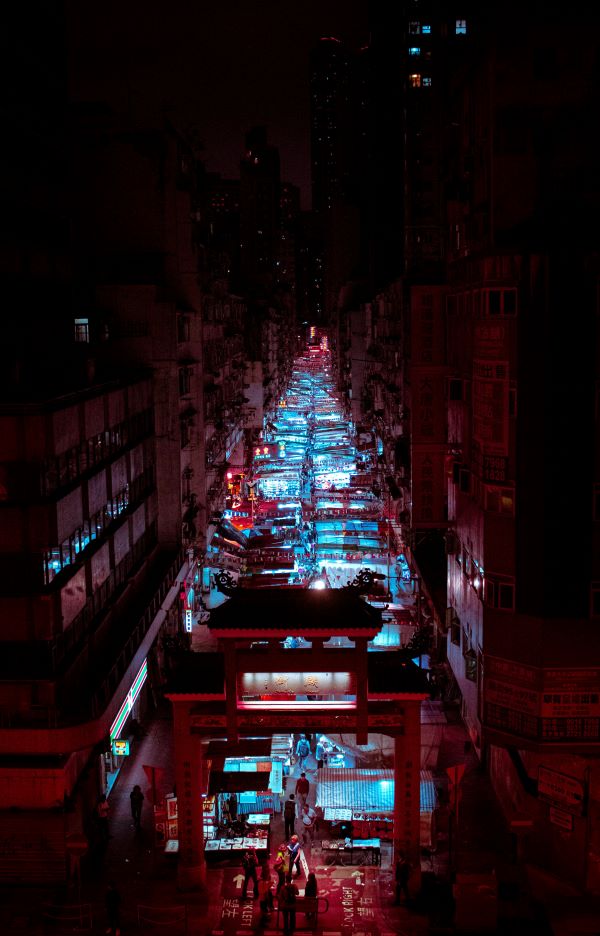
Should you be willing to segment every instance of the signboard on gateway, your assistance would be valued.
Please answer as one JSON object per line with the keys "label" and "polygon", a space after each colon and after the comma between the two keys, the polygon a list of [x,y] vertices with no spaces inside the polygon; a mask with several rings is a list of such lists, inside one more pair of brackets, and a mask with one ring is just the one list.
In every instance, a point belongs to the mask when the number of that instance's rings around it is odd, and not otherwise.
{"label": "signboard on gateway", "polygon": [[302,701],[303,705],[316,704],[320,707],[327,702],[339,705],[356,701],[356,680],[354,674],[341,672],[327,673],[317,672],[299,673],[263,672],[261,673],[243,673],[238,675],[238,697],[247,705],[256,705],[265,704],[271,709],[273,702],[293,702]]}
{"label": "signboard on gateway", "polygon": [[585,808],[585,786],[583,781],[543,766],[538,767],[538,797],[574,815],[583,816]]}

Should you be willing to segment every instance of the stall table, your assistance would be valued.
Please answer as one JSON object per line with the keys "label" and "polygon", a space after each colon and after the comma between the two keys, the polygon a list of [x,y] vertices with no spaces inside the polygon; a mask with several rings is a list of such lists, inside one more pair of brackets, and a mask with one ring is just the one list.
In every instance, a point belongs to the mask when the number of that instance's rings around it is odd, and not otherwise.
{"label": "stall table", "polygon": [[380,866],[381,862],[381,841],[377,838],[363,839],[321,841],[321,847],[325,857],[330,857],[331,863],[350,864],[368,864]]}
{"label": "stall table", "polygon": [[245,820],[248,825],[268,829],[270,829],[271,814],[265,813],[252,813],[245,816]]}
{"label": "stall table", "polygon": [[266,858],[268,854],[268,838],[264,837],[260,838],[247,836],[246,837],[222,839],[215,839],[205,843],[205,855],[207,859],[220,860],[230,859],[241,860],[242,856],[249,846],[253,846],[256,850],[259,860]]}

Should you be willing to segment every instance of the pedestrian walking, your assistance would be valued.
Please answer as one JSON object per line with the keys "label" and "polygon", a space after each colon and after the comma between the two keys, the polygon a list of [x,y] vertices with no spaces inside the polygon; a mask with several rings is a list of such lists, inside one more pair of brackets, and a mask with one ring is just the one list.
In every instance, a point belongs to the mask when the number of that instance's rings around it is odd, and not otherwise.
{"label": "pedestrian walking", "polygon": [[294,794],[290,794],[284,805],[284,835],[287,841],[294,832],[295,826],[296,810],[297,806]]}
{"label": "pedestrian walking", "polygon": [[144,795],[140,787],[137,783],[133,788],[130,794],[131,811],[136,830],[139,830],[141,825],[141,813],[144,800]]}
{"label": "pedestrian walking", "polygon": [[297,885],[293,882],[290,874],[288,874],[284,885],[278,895],[278,905],[282,912],[283,916],[283,930],[284,936],[293,936],[296,925],[296,897],[300,894]]}
{"label": "pedestrian walking", "polygon": [[274,863],[274,869],[278,875],[277,892],[278,893],[285,883],[285,878],[290,869],[289,859],[290,857],[286,842],[284,842],[278,847]]}
{"label": "pedestrian walking", "polygon": [[311,871],[308,875],[304,893],[304,897],[314,899],[313,909],[307,909],[305,916],[307,922],[316,923],[317,915],[317,907],[318,885],[315,873]]}
{"label": "pedestrian walking", "polygon": [[267,923],[271,912],[273,908],[273,897],[272,880],[268,865],[263,865],[261,873],[261,877],[258,883],[258,891],[259,905],[261,912],[261,923]]}
{"label": "pedestrian walking", "polygon": [[242,858],[242,865],[244,872],[244,879],[242,896],[242,900],[247,899],[247,895],[248,881],[253,880],[253,898],[257,898],[258,894],[258,883],[257,874],[258,860],[254,846],[249,846]]}
{"label": "pedestrian walking", "polygon": [[102,794],[99,798],[95,810],[95,816],[98,827],[101,842],[106,843],[110,837],[109,830],[109,817],[110,807],[106,795]]}
{"label": "pedestrian walking", "polygon": [[304,765],[304,762],[310,753],[310,746],[308,741],[304,735],[301,735],[296,748],[296,754],[298,766],[301,771]]}
{"label": "pedestrian walking", "polygon": [[403,851],[400,851],[396,860],[395,873],[396,894],[394,903],[399,906],[403,892],[407,902],[410,898],[408,887],[408,882],[410,877],[411,865]]}
{"label": "pedestrian walking", "polygon": [[108,885],[105,895],[105,904],[107,915],[108,928],[106,930],[106,934],[112,936],[120,936],[120,916],[119,912],[121,899],[121,895],[117,889],[115,883],[111,880]]}
{"label": "pedestrian walking", "polygon": [[317,761],[317,768],[319,769],[323,768],[326,757],[326,738],[323,736],[321,736],[318,741],[316,747],[315,753],[315,757]]}
{"label": "pedestrian walking", "polygon": [[228,805],[229,815],[232,823],[237,820],[238,810],[238,805],[237,798],[235,793],[231,793],[231,794],[228,800]]}
{"label": "pedestrian walking", "polygon": [[306,777],[306,773],[302,772],[296,783],[295,790],[295,795],[299,804],[300,812],[300,816],[302,813],[302,809],[306,803],[310,788],[310,783]]}
{"label": "pedestrian walking", "polygon": [[298,835],[292,835],[288,847],[290,868],[288,873],[293,874],[294,868],[296,872],[296,877],[300,876],[301,871],[300,866],[300,857],[301,847]]}
{"label": "pedestrian walking", "polygon": [[316,812],[309,804],[305,804],[303,808],[302,818],[303,834],[303,844],[305,845],[313,841],[316,819]]}

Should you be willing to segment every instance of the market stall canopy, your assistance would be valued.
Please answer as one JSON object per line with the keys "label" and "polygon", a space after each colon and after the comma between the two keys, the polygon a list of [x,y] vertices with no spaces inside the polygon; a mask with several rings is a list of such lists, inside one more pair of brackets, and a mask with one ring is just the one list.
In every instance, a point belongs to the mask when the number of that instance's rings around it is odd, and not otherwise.
{"label": "market stall canopy", "polygon": [[241,771],[237,772],[212,770],[210,774],[208,794],[213,795],[220,793],[240,793],[254,791],[269,791],[270,772],[266,771]]}

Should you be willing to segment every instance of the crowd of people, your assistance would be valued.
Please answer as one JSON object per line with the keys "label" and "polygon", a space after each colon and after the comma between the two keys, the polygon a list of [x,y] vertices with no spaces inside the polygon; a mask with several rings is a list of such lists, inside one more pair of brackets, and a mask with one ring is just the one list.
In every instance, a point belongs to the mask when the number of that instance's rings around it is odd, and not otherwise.
{"label": "crowd of people", "polygon": [[[270,865],[266,861],[261,867],[255,848],[249,845],[242,859],[244,878],[242,900],[249,899],[248,888],[252,881],[252,898],[259,900],[262,923],[267,923],[274,909],[276,897],[278,909],[282,912],[284,936],[293,936],[296,924],[297,899],[301,894],[295,881],[303,874],[300,860],[301,844],[298,835],[292,834],[288,842],[283,842],[278,846],[272,868],[278,877],[275,884]],[[318,883],[314,872],[308,872],[303,897],[306,899],[303,908],[307,922],[314,923],[317,917]],[[260,866],[260,878],[257,876]]]}
{"label": "crowd of people", "polygon": [[[295,930],[299,896],[303,897],[301,907],[307,923],[314,924],[317,918],[318,881],[314,872],[308,871],[306,863],[303,859],[303,846],[312,845],[322,812],[308,801],[311,794],[311,783],[304,768],[308,758],[312,753],[309,736],[301,735],[294,745],[294,753],[299,772],[294,782],[288,781],[289,793],[283,807],[284,839],[273,852],[272,865],[267,861],[261,865],[255,849],[249,846],[242,859],[244,878],[241,899],[258,899],[262,924],[268,923],[277,899],[277,908],[282,914],[284,936],[292,936]],[[296,882],[306,871],[307,875],[303,895]]]}

